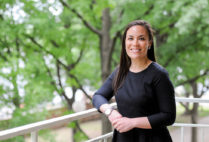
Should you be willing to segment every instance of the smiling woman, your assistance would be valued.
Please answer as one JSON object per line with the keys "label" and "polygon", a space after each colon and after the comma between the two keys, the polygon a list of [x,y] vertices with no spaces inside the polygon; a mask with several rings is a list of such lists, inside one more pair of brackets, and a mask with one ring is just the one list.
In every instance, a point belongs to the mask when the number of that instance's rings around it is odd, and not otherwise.
{"label": "smiling woman", "polygon": [[[96,108],[107,116],[114,128],[113,142],[171,142],[172,140],[168,130],[166,126],[173,124],[176,116],[176,110],[174,94],[174,89],[166,70],[155,61],[153,38],[153,32],[149,24],[145,21],[141,20],[137,20],[130,23],[127,27],[123,35],[122,47],[119,67],[116,68],[114,72],[110,75],[100,89],[93,95],[93,103]],[[117,104],[118,110],[114,110],[107,102],[113,97],[114,94]]]}

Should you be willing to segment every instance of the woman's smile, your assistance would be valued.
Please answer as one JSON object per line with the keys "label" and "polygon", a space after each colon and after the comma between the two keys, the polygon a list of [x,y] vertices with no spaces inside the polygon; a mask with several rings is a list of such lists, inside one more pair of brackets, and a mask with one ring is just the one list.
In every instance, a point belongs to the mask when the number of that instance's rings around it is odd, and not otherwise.
{"label": "woman's smile", "polygon": [[141,50],[142,49],[130,49],[132,53],[139,53]]}

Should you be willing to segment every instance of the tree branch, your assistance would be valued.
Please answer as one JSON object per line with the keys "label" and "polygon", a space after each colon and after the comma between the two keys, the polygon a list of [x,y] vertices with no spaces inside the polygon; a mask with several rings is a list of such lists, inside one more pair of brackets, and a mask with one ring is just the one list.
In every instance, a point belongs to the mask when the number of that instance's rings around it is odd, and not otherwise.
{"label": "tree branch", "polygon": [[75,121],[76,127],[80,132],[82,132],[89,140],[89,136],[81,129],[79,122],[78,124],[78,121]]}
{"label": "tree branch", "polygon": [[67,69],[68,67],[57,58],[56,57],[55,55],[44,48],[43,47],[43,46],[38,43],[34,38],[34,37],[31,36],[27,34],[24,35],[28,38],[36,45],[40,48],[42,49],[47,53],[53,56],[55,59],[57,61],[65,68]]}
{"label": "tree branch", "polygon": [[[116,33],[112,40],[111,39],[111,44],[110,45],[111,50],[110,53],[111,51],[111,55],[114,50],[115,45],[118,37],[119,39],[121,35],[120,31],[119,31],[117,32]],[[112,56],[110,56],[111,59],[109,60],[112,60]]]}
{"label": "tree branch", "polygon": [[83,88],[83,87],[75,75],[68,73],[68,74],[71,78],[75,79],[75,80],[78,84],[79,87],[78,88],[83,92],[85,96],[91,100],[91,98]]}
{"label": "tree branch", "polygon": [[17,52],[17,56],[19,59],[20,55],[20,46],[19,39],[16,35],[15,42]]}
{"label": "tree branch", "polygon": [[[67,66],[57,59],[54,54],[50,53],[50,52],[43,48],[43,46],[38,43],[34,38],[28,35],[24,35],[27,37],[35,44],[40,48],[42,49],[47,53],[53,56],[57,62],[58,63],[60,64],[69,71],[68,68],[68,66]],[[87,98],[91,99],[87,94],[85,90],[83,88],[79,81],[74,75],[70,74],[69,75],[69,76],[75,79],[79,86],[79,90],[80,88],[86,96]],[[59,84],[62,89],[63,89],[60,78],[60,76],[59,78],[60,74],[58,71]],[[76,66],[77,62],[80,62],[79,61],[80,59],[82,55],[82,54],[81,52],[80,57],[75,64]],[[62,93],[62,95],[66,98],[67,98],[66,94]],[[68,100],[70,99],[65,99]],[[57,69],[59,69],[58,67]]]}
{"label": "tree branch", "polygon": [[7,56],[4,56],[0,51],[0,56],[4,61],[8,61],[9,60],[5,57]]}
{"label": "tree branch", "polygon": [[185,84],[194,82],[199,79],[199,78],[204,76],[208,74],[209,73],[209,69],[206,69],[204,73],[200,75],[198,75],[192,78],[182,82],[178,83],[177,86],[184,85]]}
{"label": "tree branch", "polygon": [[60,0],[61,4],[65,7],[69,9],[71,11],[80,19],[81,19],[81,20],[88,29],[90,29],[90,30],[98,35],[101,35],[102,34],[100,30],[99,32],[99,30],[95,28],[82,17],[76,10],[70,7],[67,3],[62,0]]}
{"label": "tree branch", "polygon": [[93,5],[97,2],[95,0],[91,0],[90,9],[93,9]]}
{"label": "tree branch", "polygon": [[115,46],[115,44],[117,40],[117,38],[120,38],[121,36],[120,30],[119,32],[118,30],[112,40],[111,44],[111,48],[114,48]]}
{"label": "tree branch", "polygon": [[[162,65],[165,67],[169,66],[167,65],[170,64],[173,59],[175,59],[176,55],[177,54],[186,50],[188,48],[185,48],[189,46],[184,45],[183,47],[179,47],[179,45],[176,51],[176,53],[173,53],[167,60],[165,64]],[[188,44],[192,45],[196,43],[198,43],[196,42],[200,40],[197,38],[194,40],[190,41],[190,43]],[[199,33],[196,32],[192,32],[191,35],[195,35]],[[173,26],[171,23],[170,26]]]}
{"label": "tree branch", "polygon": [[181,102],[179,102],[186,110],[190,110],[191,111],[188,106]]}
{"label": "tree branch", "polygon": [[6,48],[7,46],[7,54],[11,55],[11,50],[8,44],[6,35],[5,34],[4,39],[6,41],[4,41],[0,39],[0,41]]}
{"label": "tree branch", "polygon": [[59,45],[55,42],[57,41],[51,40],[51,43],[57,48],[59,48]]}
{"label": "tree branch", "polygon": [[168,63],[172,63],[170,62],[176,57],[176,53],[177,54],[185,50],[186,50],[186,46],[185,46],[181,48],[178,48],[175,53],[173,53],[166,61],[164,65],[163,63],[163,67],[166,67],[170,64]]}
{"label": "tree branch", "polygon": [[145,13],[141,16],[136,18],[135,20],[142,19],[144,18],[141,18],[149,14],[154,7],[154,4],[152,4]]}
{"label": "tree branch", "polygon": [[[57,87],[56,83],[53,78],[53,76],[49,68],[46,64],[44,58],[42,58],[42,59],[44,63],[44,65],[50,78],[51,78],[51,83],[54,87],[57,92],[59,93],[59,89]],[[59,94],[60,96],[62,95],[60,94]]]}
{"label": "tree branch", "polygon": [[4,20],[3,16],[4,15],[0,14],[0,19],[3,20]]}
{"label": "tree branch", "polygon": [[199,96],[200,99],[204,94],[209,88],[209,86],[206,86],[206,90],[205,88],[206,91],[204,91],[204,87],[203,87]]}
{"label": "tree branch", "polygon": [[[69,71],[72,69],[78,64],[82,57],[84,50],[85,49],[81,49],[78,59],[73,63],[69,65],[65,66],[65,68]],[[55,42],[57,41],[51,40],[52,45],[58,48],[59,48],[59,45]]]}
{"label": "tree branch", "polygon": [[73,63],[69,65],[68,65],[67,69],[68,67],[68,71],[70,71],[72,69],[78,64],[82,57],[84,50],[85,49],[81,49],[78,59]]}
{"label": "tree branch", "polygon": [[[56,63],[57,70],[57,74],[58,80],[59,83],[58,83],[61,89],[61,93],[57,87],[56,83],[53,78],[52,74],[50,70],[46,64],[44,59],[43,57],[43,61],[46,68],[48,74],[52,81],[51,82],[51,83],[54,87],[56,91],[57,91],[59,95],[64,97],[67,102],[70,102],[70,100],[67,96],[64,91],[63,86],[61,83],[61,78],[60,80],[61,76],[60,78],[60,72],[58,68],[60,67],[57,67],[58,66],[58,62]],[[62,97],[61,98],[62,100]]]}
{"label": "tree branch", "polygon": [[64,90],[61,80],[60,69],[59,62],[56,62],[57,75],[58,79],[58,83],[60,87],[62,90],[62,94],[68,103],[69,101],[70,103],[70,100],[67,96]]}
{"label": "tree branch", "polygon": [[154,7],[154,4],[152,4],[149,8],[143,15],[142,17],[146,16],[144,15],[149,15],[151,11]]}

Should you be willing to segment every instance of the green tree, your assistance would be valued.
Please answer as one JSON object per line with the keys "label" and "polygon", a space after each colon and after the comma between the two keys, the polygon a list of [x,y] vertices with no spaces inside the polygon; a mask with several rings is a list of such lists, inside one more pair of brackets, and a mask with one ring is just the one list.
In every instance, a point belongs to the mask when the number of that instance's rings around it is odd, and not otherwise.
{"label": "green tree", "polygon": [[[131,21],[137,19],[143,19],[150,22],[155,31],[155,40],[157,60],[162,65],[169,71],[172,80],[175,86],[184,85],[192,90],[195,97],[201,97],[203,93],[197,92],[197,84],[201,84],[207,88],[208,63],[206,61],[208,54],[208,46],[207,44],[209,31],[208,26],[208,0],[196,0],[192,1],[188,0],[178,1],[156,1],[152,0],[140,1],[132,0],[128,1],[92,0],[86,1],[82,0],[72,1],[57,0],[53,1],[47,1],[43,0],[35,1],[29,1],[25,0],[13,1],[0,1],[0,21],[0,45],[2,48],[0,50],[0,69],[10,68],[10,73],[1,72],[0,76],[12,84],[13,88],[5,87],[1,84],[1,106],[10,102],[14,102],[10,105],[15,107],[15,111],[23,110],[18,107],[21,103],[28,107],[27,111],[44,102],[48,102],[54,97],[54,93],[59,94],[70,110],[72,110],[72,103],[74,102],[76,90],[81,89],[88,98],[88,96],[83,86],[90,86],[97,89],[119,62],[121,43],[121,36],[125,26]],[[111,130],[111,124],[107,125],[108,121],[104,116],[103,127],[103,134]],[[21,96],[17,78],[21,78],[22,82],[27,82],[22,87],[25,91],[25,95]],[[71,86],[73,91],[73,97],[69,98],[64,90],[66,86]],[[193,112],[194,124],[197,117],[196,111],[198,107],[195,108]],[[75,128],[75,132],[82,131],[76,123],[79,129]],[[20,62],[24,62],[24,67],[20,67]],[[19,7],[19,12],[12,10]],[[195,142],[195,132],[192,139]],[[28,123],[34,121],[28,119]],[[198,59],[202,59],[200,63]]]}

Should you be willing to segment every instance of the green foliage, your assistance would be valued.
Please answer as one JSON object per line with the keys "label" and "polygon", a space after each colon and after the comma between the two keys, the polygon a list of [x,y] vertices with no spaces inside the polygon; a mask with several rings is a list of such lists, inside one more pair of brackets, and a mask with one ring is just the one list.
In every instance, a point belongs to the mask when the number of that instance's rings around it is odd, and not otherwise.
{"label": "green foliage", "polygon": [[36,106],[37,109],[26,109],[28,108],[20,109],[16,109],[13,114],[13,119],[11,119],[7,122],[9,122],[9,126],[7,127],[11,128],[24,125],[31,123],[38,122],[36,121],[44,120],[46,119],[46,115],[48,114],[43,108],[39,110],[36,110],[39,108]]}
{"label": "green foliage", "polygon": [[68,125],[68,127],[72,128],[76,128],[76,123],[74,122],[70,122]]}
{"label": "green foliage", "polygon": [[39,136],[44,140],[50,142],[56,142],[55,136],[57,135],[55,135],[50,131],[52,130],[42,130],[40,131],[39,132]]}
{"label": "green foliage", "polygon": [[74,136],[75,141],[78,142],[82,142],[88,140],[88,139],[84,134],[80,132],[76,132],[76,134]]}
{"label": "green foliage", "polygon": [[3,140],[0,142],[25,142],[24,137],[25,136],[16,136],[18,137],[11,138],[7,140]]}
{"label": "green foliage", "polygon": [[[100,43],[100,37],[90,30],[76,14],[56,0],[52,3],[45,0],[36,1],[22,0],[9,0],[0,2],[0,77],[7,85],[0,83],[0,109],[4,106],[14,109],[13,119],[2,123],[1,128],[10,128],[45,119],[47,112],[44,108],[45,103],[51,102],[54,97],[54,93],[61,95],[65,87],[73,86],[79,88],[79,83],[84,86],[88,86],[92,90],[101,86]],[[175,86],[182,82],[192,78],[201,74],[209,68],[209,62],[207,62],[209,54],[209,30],[208,26],[209,22],[208,1],[206,0],[157,1],[153,0],[141,0],[143,1],[131,0],[127,1],[121,0],[116,1],[108,0],[97,0],[93,1],[77,0],[72,1],[66,1],[68,5],[77,12],[93,27],[98,30],[102,30],[102,13],[105,8],[110,8],[111,24],[110,37],[113,38],[118,30],[122,34],[125,27],[130,21],[137,19],[143,19],[149,21],[155,31],[155,49],[158,62],[167,69]],[[115,45],[111,63],[113,70],[119,62],[121,46],[121,39],[118,37]],[[208,76],[203,76],[196,81],[204,85]],[[24,13],[11,11],[13,6],[17,6]],[[82,51],[83,53],[78,63],[72,69],[66,68],[77,62]],[[79,136],[83,140],[86,138],[80,133],[76,133],[75,138],[78,142]],[[63,83],[60,88],[58,77],[58,68],[57,63],[59,67],[60,78]],[[69,74],[75,75],[79,82],[69,76]],[[17,137],[18,141],[23,141],[23,137]],[[15,19],[14,14],[20,16],[19,19]],[[74,122],[69,125],[75,127]],[[9,72],[3,72],[6,68]],[[191,88],[185,85],[185,88]],[[25,107],[21,108],[22,104]]]}

